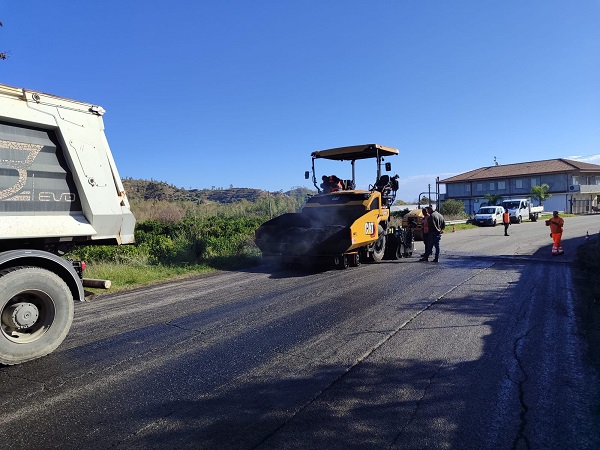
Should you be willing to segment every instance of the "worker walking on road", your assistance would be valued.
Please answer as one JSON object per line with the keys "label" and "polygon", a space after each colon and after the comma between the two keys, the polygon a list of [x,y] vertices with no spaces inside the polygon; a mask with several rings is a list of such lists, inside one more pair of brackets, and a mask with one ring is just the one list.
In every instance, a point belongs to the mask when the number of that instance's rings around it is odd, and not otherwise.
{"label": "worker walking on road", "polygon": [[560,217],[558,211],[553,211],[553,217],[546,221],[546,226],[550,226],[550,235],[553,240],[552,252],[552,256],[561,255],[564,253],[561,243],[562,235],[563,231],[564,219]]}
{"label": "worker walking on road", "polygon": [[504,226],[504,236],[509,236],[508,233],[508,228],[510,225],[510,215],[508,211],[509,210],[504,210],[504,212],[502,216],[502,222]]}

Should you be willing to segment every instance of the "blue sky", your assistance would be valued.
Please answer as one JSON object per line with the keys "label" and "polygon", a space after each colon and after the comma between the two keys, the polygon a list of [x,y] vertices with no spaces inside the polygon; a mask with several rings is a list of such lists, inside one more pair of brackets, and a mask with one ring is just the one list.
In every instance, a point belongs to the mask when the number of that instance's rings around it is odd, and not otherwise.
{"label": "blue sky", "polygon": [[[400,177],[399,198],[411,201],[441,178],[497,163],[504,164],[564,157],[600,164],[600,0],[371,0],[274,0],[154,1],[0,0],[0,51],[10,51],[10,58],[0,62],[1,83],[98,104],[105,108],[106,133],[122,177],[152,179],[187,188],[249,187],[275,191],[310,185],[302,176],[311,165],[311,151],[371,142],[399,148],[400,156],[388,159]],[[374,165],[368,165],[357,173],[360,188],[374,182]],[[323,168],[322,173],[335,172],[347,178],[344,168]]]}

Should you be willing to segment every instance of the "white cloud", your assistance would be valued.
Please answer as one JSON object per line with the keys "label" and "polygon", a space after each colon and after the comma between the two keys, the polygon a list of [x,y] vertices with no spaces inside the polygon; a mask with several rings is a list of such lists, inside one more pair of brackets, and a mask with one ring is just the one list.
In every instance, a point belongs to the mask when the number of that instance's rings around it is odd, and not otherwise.
{"label": "white cloud", "polygon": [[594,154],[590,155],[579,155],[567,156],[566,159],[576,160],[577,161],[595,164],[599,164],[600,162],[600,154]]}

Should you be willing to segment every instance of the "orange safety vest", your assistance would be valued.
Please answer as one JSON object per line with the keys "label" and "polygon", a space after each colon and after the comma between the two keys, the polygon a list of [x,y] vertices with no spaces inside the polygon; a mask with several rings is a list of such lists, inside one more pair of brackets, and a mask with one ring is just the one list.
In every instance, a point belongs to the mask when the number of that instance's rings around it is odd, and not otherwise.
{"label": "orange safety vest", "polygon": [[561,234],[563,231],[564,220],[560,217],[554,217],[548,220],[550,228],[552,234]]}
{"label": "orange safety vest", "polygon": [[334,192],[343,189],[343,184],[342,186],[341,180],[337,179],[337,177],[331,176],[329,178],[330,187],[332,192]]}
{"label": "orange safety vest", "polygon": [[510,222],[510,214],[508,212],[504,212],[503,215],[503,224],[511,223]]}

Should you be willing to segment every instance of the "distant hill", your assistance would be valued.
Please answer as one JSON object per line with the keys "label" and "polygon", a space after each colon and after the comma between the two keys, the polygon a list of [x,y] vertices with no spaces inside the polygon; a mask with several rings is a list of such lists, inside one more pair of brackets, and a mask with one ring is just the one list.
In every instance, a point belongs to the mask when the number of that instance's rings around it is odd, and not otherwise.
{"label": "distant hill", "polygon": [[232,203],[243,200],[251,202],[255,202],[259,199],[268,195],[286,195],[291,197],[304,199],[307,194],[315,194],[317,190],[311,190],[301,187],[297,187],[285,192],[282,191],[272,192],[252,188],[206,189],[192,189],[188,190],[160,181],[126,178],[122,180],[127,196],[130,201],[150,201],[154,200],[165,201],[190,201],[198,203],[212,202],[219,203]]}

